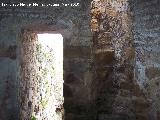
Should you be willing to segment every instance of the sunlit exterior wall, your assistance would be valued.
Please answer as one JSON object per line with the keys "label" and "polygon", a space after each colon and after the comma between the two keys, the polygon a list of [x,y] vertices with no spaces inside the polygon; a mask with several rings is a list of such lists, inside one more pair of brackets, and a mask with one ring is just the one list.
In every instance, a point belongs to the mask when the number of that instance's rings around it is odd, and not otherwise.
{"label": "sunlit exterior wall", "polygon": [[63,108],[63,37],[59,34],[38,34],[38,41],[39,45],[38,50],[39,51],[37,57],[38,55],[38,60],[39,66],[38,64],[39,70],[39,72],[38,72],[40,79],[41,82],[40,83],[39,90],[40,88],[40,97],[41,97],[39,102],[40,102],[41,109],[36,117],[38,118],[38,120],[44,119],[47,120],[62,120]]}
{"label": "sunlit exterior wall", "polygon": [[23,35],[21,54],[22,59],[21,60],[22,65],[21,72],[21,76],[22,78],[20,82],[19,97],[20,105],[20,120],[62,120],[63,118],[63,111],[64,113],[63,106],[63,39],[62,35],[58,34],[38,34],[38,36],[34,33],[28,32],[24,32]]}

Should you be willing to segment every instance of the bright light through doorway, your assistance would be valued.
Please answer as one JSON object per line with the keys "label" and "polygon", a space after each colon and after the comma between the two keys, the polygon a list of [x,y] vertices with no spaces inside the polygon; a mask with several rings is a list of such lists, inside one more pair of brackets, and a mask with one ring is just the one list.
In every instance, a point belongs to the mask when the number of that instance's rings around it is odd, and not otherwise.
{"label": "bright light through doorway", "polygon": [[61,34],[52,34],[47,33],[43,34],[38,34],[38,42],[39,46],[38,49],[39,51],[37,55],[38,61],[39,65],[38,63],[39,68],[38,73],[39,74],[41,83],[40,82],[39,89],[39,95],[40,93],[39,103],[41,107],[41,108],[38,114],[35,114],[34,117],[39,120],[62,120],[63,114],[63,38]]}

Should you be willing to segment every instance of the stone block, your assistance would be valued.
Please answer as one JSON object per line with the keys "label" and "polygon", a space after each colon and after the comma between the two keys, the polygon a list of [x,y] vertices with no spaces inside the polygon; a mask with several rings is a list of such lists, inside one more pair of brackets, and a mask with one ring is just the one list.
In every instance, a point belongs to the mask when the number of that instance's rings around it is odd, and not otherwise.
{"label": "stone block", "polygon": [[154,79],[152,78],[159,77],[160,75],[160,68],[156,67],[148,67],[150,68],[146,68],[145,72],[147,77],[148,77],[149,80]]}
{"label": "stone block", "polygon": [[114,50],[109,50],[104,49],[100,50],[96,50],[95,53],[95,61],[97,65],[108,65],[113,63],[114,61]]}
{"label": "stone block", "polygon": [[75,100],[76,99],[73,99],[69,98],[71,99],[65,98],[64,101],[64,105],[65,113],[80,114],[88,113],[89,111],[88,105],[84,103],[80,103]]}
{"label": "stone block", "polygon": [[0,51],[0,57],[9,57],[11,59],[16,59],[16,51],[17,47],[15,44],[14,46],[4,47],[6,46],[1,46]]}
{"label": "stone block", "polygon": [[129,47],[125,49],[125,54],[126,60],[133,60],[135,55],[135,51],[134,48]]}
{"label": "stone block", "polygon": [[133,96],[135,96],[139,97],[144,95],[142,90],[141,90],[139,85],[134,85],[132,91],[131,89]]}
{"label": "stone block", "polygon": [[135,97],[132,99],[132,103],[134,107],[134,112],[137,113],[146,114],[149,108],[149,104],[146,100],[145,98],[141,97]]}
{"label": "stone block", "polygon": [[121,96],[126,97],[130,97],[132,94],[130,90],[120,89],[118,94]]}
{"label": "stone block", "polygon": [[99,67],[96,69],[97,73],[97,77],[100,79],[107,79],[109,75],[113,72],[113,67],[101,67],[103,68]]}
{"label": "stone block", "polygon": [[114,109],[113,113],[116,114],[127,114],[131,113],[132,102],[130,97],[126,97],[118,96],[118,94],[115,98],[113,106],[113,111]]}
{"label": "stone block", "polygon": [[91,27],[92,31],[98,31],[99,27],[98,24],[98,20],[96,19],[92,19],[91,22]]}

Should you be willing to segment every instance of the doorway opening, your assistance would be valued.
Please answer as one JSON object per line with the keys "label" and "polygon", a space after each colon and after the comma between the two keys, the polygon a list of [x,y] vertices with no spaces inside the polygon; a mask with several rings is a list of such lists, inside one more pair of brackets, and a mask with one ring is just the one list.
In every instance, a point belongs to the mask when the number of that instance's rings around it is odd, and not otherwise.
{"label": "doorway opening", "polygon": [[62,120],[61,118],[62,116],[60,115],[62,111],[61,111],[63,108],[63,38],[61,34],[38,34],[39,51],[38,54],[39,70],[39,76],[40,74],[42,84],[40,86],[40,90],[41,98],[40,103],[43,109],[41,112],[43,114],[43,118],[46,118],[46,120],[54,120],[52,119],[58,120]]}
{"label": "doorway opening", "polygon": [[21,49],[22,59],[21,58],[22,67],[21,65],[22,73],[22,78],[20,84],[21,84],[20,91],[20,118],[21,120],[28,119],[28,118],[32,120],[63,120],[64,113],[63,104],[64,99],[63,96],[63,38],[61,34],[57,34],[45,33],[41,34],[26,32],[24,34],[23,32],[23,37]]}

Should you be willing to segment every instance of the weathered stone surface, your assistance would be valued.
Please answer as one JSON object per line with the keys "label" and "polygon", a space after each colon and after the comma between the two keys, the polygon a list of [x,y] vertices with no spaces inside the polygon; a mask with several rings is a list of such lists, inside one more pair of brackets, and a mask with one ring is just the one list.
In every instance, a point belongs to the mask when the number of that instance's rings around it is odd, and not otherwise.
{"label": "weathered stone surface", "polygon": [[65,83],[71,84],[77,81],[79,81],[78,78],[77,79],[73,73],[69,73],[66,77],[65,79]]}
{"label": "weathered stone surface", "polygon": [[100,65],[104,66],[102,65],[107,65],[108,63],[108,65],[113,63],[114,61],[114,51],[107,50],[105,51],[106,50],[102,51],[104,50],[100,51],[97,50],[95,56],[95,60],[96,64]]}
{"label": "weathered stone surface", "polygon": [[[1,88],[0,95],[0,119],[5,120],[18,120],[20,115],[19,114],[19,109],[20,103],[18,102],[19,82],[22,78],[20,76],[21,71],[20,66],[20,47],[21,47],[19,43],[21,42],[20,36],[22,29],[29,28],[36,29],[42,31],[48,31],[48,29],[53,30],[57,33],[62,33],[64,40],[64,71],[71,72],[76,76],[78,82],[73,90],[69,90],[65,86],[64,90],[68,94],[65,96],[72,96],[71,91],[79,97],[84,96],[79,100],[87,102],[90,91],[90,88],[87,87],[90,86],[91,82],[85,82],[84,77],[88,68],[90,56],[90,51],[91,39],[92,35],[90,31],[89,24],[90,20],[89,19],[89,8],[90,4],[89,1],[84,1],[82,2],[84,6],[81,5],[81,1],[77,0],[78,1],[72,1],[72,0],[68,3],[72,2],[80,3],[80,5],[76,7],[72,7],[68,6],[68,7],[63,6],[57,7],[32,7],[34,6],[28,7],[0,7],[0,44],[4,47],[0,47],[0,68],[1,66],[0,75],[0,90]],[[55,0],[51,1],[34,1],[30,0],[25,2],[30,3],[36,2],[45,4],[52,3],[57,3],[61,4],[67,1],[62,0],[56,1]],[[24,88],[24,99],[22,108],[28,108],[28,103],[31,103],[26,101],[28,93],[27,88]],[[4,82],[7,80],[6,76],[12,76],[13,79],[8,79],[9,82]],[[16,0],[14,3],[18,3],[23,1]],[[4,1],[3,2],[11,3],[14,1]],[[26,59],[31,59],[31,57],[27,57]],[[71,87],[74,86],[69,83]],[[24,49],[28,49],[25,46]],[[28,83],[24,84],[24,87]],[[11,88],[7,88],[8,85]],[[81,89],[85,90],[81,92]],[[71,101],[77,101],[75,99]],[[12,83],[12,85],[9,84]],[[85,92],[85,94],[82,93]]]}
{"label": "weathered stone surface", "polygon": [[73,95],[71,88],[65,84],[63,86],[63,96],[66,97],[72,97]]}
{"label": "weathered stone surface", "polygon": [[159,53],[159,48],[160,50],[159,41],[160,34],[159,24],[160,16],[160,12],[159,8],[160,2],[156,0],[148,1],[140,1],[136,0],[136,1],[131,0],[130,4],[132,9],[133,19],[133,32],[135,44],[135,48],[136,54],[135,53],[136,61],[136,66],[135,64],[136,73],[135,71],[137,81],[142,89],[144,90],[145,94],[145,95],[151,102],[152,103],[150,109],[150,119],[157,120],[156,112],[160,110],[159,102],[159,98],[156,94],[158,93],[159,89],[159,79],[160,73],[159,68],[160,70],[159,62],[160,64]]}
{"label": "weathered stone surface", "polygon": [[[98,120],[127,120],[144,119],[148,120],[148,109],[149,105],[145,98],[143,93],[139,86],[134,80],[134,67],[135,51],[133,45],[133,40],[131,28],[132,24],[130,11],[129,4],[127,0],[115,1],[109,1],[93,0],[91,6],[91,16],[92,18],[91,23],[91,27],[93,34],[94,60],[95,58],[95,72],[96,76],[94,80],[95,82],[96,95],[97,99],[95,100],[98,116]],[[135,96],[144,98],[144,103],[138,103],[139,100],[133,101],[131,98]],[[108,68],[114,68],[109,71]]]}
{"label": "weathered stone surface", "polygon": [[86,59],[84,58],[88,59],[86,58],[90,59],[91,53],[91,48],[90,47],[76,46],[66,46],[64,49],[64,57],[69,58],[83,58]]}
{"label": "weathered stone surface", "polygon": [[17,46],[16,45],[12,46],[12,45],[8,47],[5,47],[5,45],[0,45],[1,46],[0,53],[0,57],[9,57],[11,59],[16,59],[17,55],[16,54],[16,50]]}
{"label": "weathered stone surface", "polygon": [[[20,72],[19,45],[21,29],[29,26],[43,31],[46,27],[39,28],[39,25],[50,26],[55,31],[62,34],[64,38],[64,81],[66,85],[64,87],[64,92],[66,112],[65,120],[148,120],[148,111],[150,115],[150,120],[159,120],[160,102],[160,56],[159,58],[160,50],[160,30],[159,28],[160,24],[159,20],[160,12],[159,8],[160,4],[159,0],[92,0],[92,2],[88,0],[75,0],[83,5],[76,7],[63,7],[65,6],[56,7],[0,7],[0,69],[1,67],[0,74],[0,120],[19,120],[19,105],[17,96],[18,96],[18,86],[20,79]],[[28,92],[26,87],[22,96],[22,101],[24,109],[29,108],[33,105],[30,101],[26,101]],[[37,3],[61,3],[67,1],[61,0],[48,0],[44,1],[42,0]],[[19,2],[23,2],[19,0],[11,1],[7,0],[6,3]],[[29,0],[28,2],[33,2],[33,0]],[[91,60],[94,56],[95,60]],[[128,102],[125,98],[129,98]],[[90,11],[91,16],[88,15]],[[26,86],[27,82],[23,84]],[[93,68],[93,70],[87,70]],[[73,0],[68,1],[73,2]],[[30,59],[30,57],[25,58]],[[27,114],[22,115],[26,116]]]}
{"label": "weathered stone surface", "polygon": [[145,70],[146,74],[146,76],[149,80],[153,79],[157,77],[160,77],[160,68],[158,67],[149,67],[151,68],[146,68],[146,72]]}
{"label": "weathered stone surface", "polygon": [[107,80],[107,79],[109,76],[113,71],[113,67],[100,67],[95,70],[97,70],[97,74],[98,78],[103,80]]}

